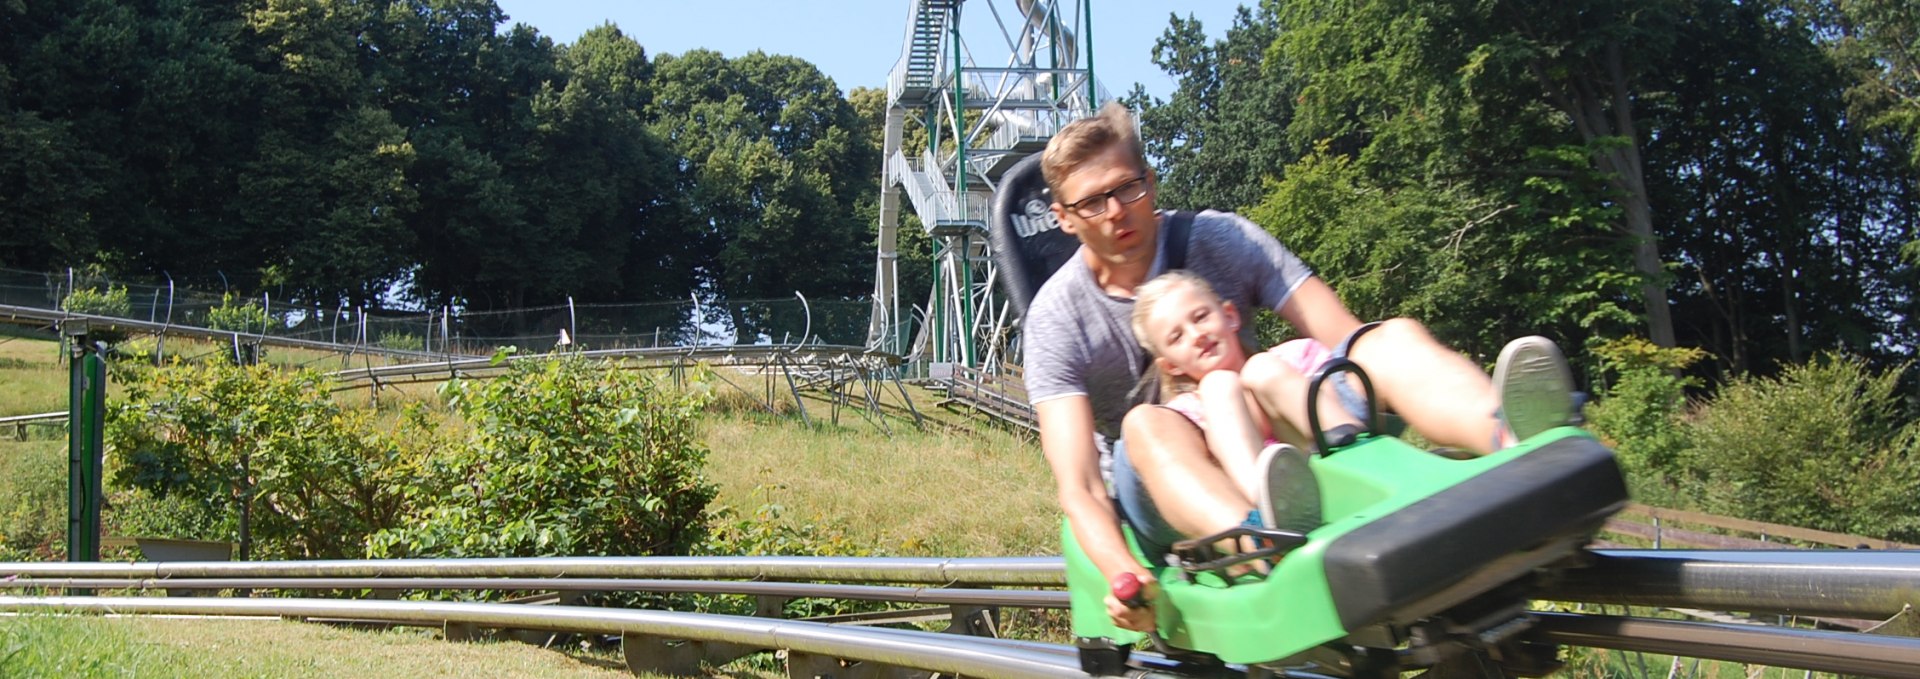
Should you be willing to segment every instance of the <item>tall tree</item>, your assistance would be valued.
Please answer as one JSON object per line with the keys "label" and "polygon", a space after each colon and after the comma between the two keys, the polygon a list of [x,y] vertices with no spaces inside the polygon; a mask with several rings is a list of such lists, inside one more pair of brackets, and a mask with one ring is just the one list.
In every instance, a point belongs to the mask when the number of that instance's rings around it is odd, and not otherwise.
{"label": "tall tree", "polygon": [[1676,304],[1686,337],[1715,355],[1720,369],[1728,372],[1770,371],[1775,363],[1801,363],[1820,350],[1843,349],[1855,355],[1875,355],[1896,327],[1911,296],[1896,291],[1904,273],[1896,252],[1912,233],[1912,173],[1846,105],[1847,73],[1822,47],[1807,14],[1791,11],[1787,4],[1701,2],[1691,6],[1681,29],[1683,46],[1659,75],[1666,96],[1650,108],[1658,134],[1647,146],[1649,175],[1659,213],[1670,216],[1666,232],[1679,257]]}
{"label": "tall tree", "polygon": [[1264,54],[1280,32],[1274,3],[1262,3],[1257,11],[1241,7],[1222,39],[1209,43],[1198,19],[1171,16],[1168,28],[1153,46],[1153,62],[1176,80],[1178,86],[1169,100],[1159,101],[1138,90],[1128,97],[1128,104],[1140,112],[1142,140],[1160,175],[1160,202],[1173,209],[1236,209],[1254,205],[1265,192],[1265,181],[1279,178],[1285,165],[1305,154],[1285,133],[1292,114],[1293,85],[1289,70],[1278,64],[1268,65]]}
{"label": "tall tree", "polygon": [[[711,294],[732,299],[785,299],[798,292],[812,298],[859,298],[870,292],[873,223],[862,218],[861,204],[874,198],[879,159],[867,139],[868,127],[831,81],[810,64],[794,58],[754,52],[732,60],[707,50],[659,58],[653,127],[685,159],[680,177],[694,220],[709,233]],[[796,331],[804,324],[736,307],[732,321],[744,340],[790,326]]]}

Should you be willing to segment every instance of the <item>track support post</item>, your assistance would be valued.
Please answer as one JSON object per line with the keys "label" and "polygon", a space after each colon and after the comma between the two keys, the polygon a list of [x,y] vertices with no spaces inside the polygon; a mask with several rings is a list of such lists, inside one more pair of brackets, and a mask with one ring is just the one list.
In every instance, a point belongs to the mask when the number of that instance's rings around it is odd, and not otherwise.
{"label": "track support post", "polygon": [[67,339],[70,362],[69,465],[67,561],[79,562],[99,562],[104,442],[104,420],[106,381],[105,361],[100,346],[92,339],[87,323],[70,321],[61,324],[62,335]]}

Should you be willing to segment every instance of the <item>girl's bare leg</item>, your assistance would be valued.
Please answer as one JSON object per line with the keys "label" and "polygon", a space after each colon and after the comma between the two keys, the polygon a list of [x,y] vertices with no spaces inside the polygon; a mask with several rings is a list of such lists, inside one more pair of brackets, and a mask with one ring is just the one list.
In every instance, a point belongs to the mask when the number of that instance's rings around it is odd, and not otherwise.
{"label": "girl's bare leg", "polygon": [[[1257,403],[1260,411],[1270,420],[1275,436],[1304,450],[1312,450],[1315,444],[1307,430],[1309,425],[1307,404],[1309,379],[1295,367],[1270,351],[1250,357],[1242,373],[1242,380],[1250,397]],[[1361,424],[1340,403],[1331,385],[1327,385],[1316,395],[1322,428],[1328,429],[1345,424]]]}
{"label": "girl's bare leg", "polygon": [[1200,380],[1197,391],[1208,425],[1205,438],[1210,452],[1240,490],[1243,498],[1250,503],[1257,502],[1265,483],[1255,468],[1255,460],[1266,439],[1263,429],[1253,417],[1248,401],[1247,393],[1239,374],[1223,370],[1207,374]]}

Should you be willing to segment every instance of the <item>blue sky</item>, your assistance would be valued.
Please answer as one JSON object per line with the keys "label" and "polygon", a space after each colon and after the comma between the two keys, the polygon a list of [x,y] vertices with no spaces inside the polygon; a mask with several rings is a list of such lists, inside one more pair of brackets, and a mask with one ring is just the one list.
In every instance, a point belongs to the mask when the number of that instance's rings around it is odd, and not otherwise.
{"label": "blue sky", "polygon": [[[691,2],[662,2],[658,0],[496,0],[512,23],[527,23],[559,42],[571,42],[588,29],[609,21],[637,40],[651,54],[708,48],[732,57],[755,50],[795,56],[814,63],[844,90],[859,86],[883,87],[888,73],[901,52],[912,0],[695,0]],[[1149,92],[1165,99],[1175,84],[1151,63],[1151,49],[1174,11],[1199,18],[1211,38],[1222,36],[1241,0],[1200,0],[1185,2],[1138,0],[1095,0],[1093,10],[1094,67],[1096,76],[1115,96],[1125,93],[1135,81],[1145,84]],[[989,1],[1004,15],[1018,10],[1007,0],[976,0],[963,4],[963,37],[982,59],[1006,56],[1005,46],[988,53],[1001,34],[990,22]]]}

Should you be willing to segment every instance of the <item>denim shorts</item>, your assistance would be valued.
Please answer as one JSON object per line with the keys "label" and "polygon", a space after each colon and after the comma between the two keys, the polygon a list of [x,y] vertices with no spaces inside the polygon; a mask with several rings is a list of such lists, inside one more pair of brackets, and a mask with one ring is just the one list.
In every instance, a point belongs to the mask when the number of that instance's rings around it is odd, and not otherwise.
{"label": "denim shorts", "polygon": [[[1123,522],[1132,528],[1136,543],[1149,562],[1157,565],[1171,550],[1173,544],[1188,537],[1172,527],[1158,511],[1143,482],[1128,457],[1124,440],[1114,440],[1111,445],[1111,482],[1116,511]],[[1343,380],[1333,380],[1340,404],[1357,419],[1366,420],[1368,407],[1363,396]],[[1357,337],[1378,324],[1367,324],[1350,336],[1332,351],[1334,357],[1345,357]]]}

